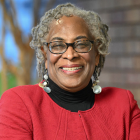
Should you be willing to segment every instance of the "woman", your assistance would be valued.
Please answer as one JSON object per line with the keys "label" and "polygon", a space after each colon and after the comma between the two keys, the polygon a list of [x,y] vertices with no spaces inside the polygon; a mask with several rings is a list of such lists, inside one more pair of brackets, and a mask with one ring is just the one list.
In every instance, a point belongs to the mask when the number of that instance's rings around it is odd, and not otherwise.
{"label": "woman", "polygon": [[101,89],[101,87],[97,84],[99,75],[104,64],[106,54],[108,50],[109,38],[107,33],[108,29],[107,25],[103,24],[98,15],[94,12],[82,10],[69,3],[67,4],[59,5],[55,8],[45,13],[40,22],[32,31],[33,39],[30,44],[32,48],[36,50],[37,58],[37,67],[39,75],[43,74],[43,80],[40,84],[15,87],[5,92],[2,96],[0,103],[0,139],[3,140],[69,140],[114,140],[114,139],[121,140],[136,140],[140,139],[140,111],[135,100],[133,99],[133,95],[127,90],[109,87]]}

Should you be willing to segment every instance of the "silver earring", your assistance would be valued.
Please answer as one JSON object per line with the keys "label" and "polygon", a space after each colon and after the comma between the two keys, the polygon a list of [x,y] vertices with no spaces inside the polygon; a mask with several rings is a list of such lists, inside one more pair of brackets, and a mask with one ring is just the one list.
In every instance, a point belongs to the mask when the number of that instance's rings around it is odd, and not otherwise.
{"label": "silver earring", "polygon": [[99,84],[98,75],[98,67],[96,65],[93,76],[94,78],[93,84],[92,87],[94,93],[96,94],[100,94],[102,90],[101,86],[97,85],[98,82]]}
{"label": "silver earring", "polygon": [[42,82],[39,86],[43,88],[47,93],[50,93],[51,91],[50,87],[48,87],[49,83],[48,78],[48,73],[46,68],[45,73],[43,76],[43,81],[44,79],[43,84]]}

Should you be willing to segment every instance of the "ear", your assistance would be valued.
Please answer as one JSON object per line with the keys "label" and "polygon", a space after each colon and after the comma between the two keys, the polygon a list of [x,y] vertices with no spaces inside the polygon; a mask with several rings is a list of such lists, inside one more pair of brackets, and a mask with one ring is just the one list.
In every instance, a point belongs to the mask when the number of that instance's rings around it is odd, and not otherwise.
{"label": "ear", "polygon": [[44,46],[41,46],[41,50],[43,54],[45,63],[45,67],[47,70],[47,57],[46,52],[43,47]]}
{"label": "ear", "polygon": [[98,66],[100,57],[100,54],[97,53],[95,59],[95,65]]}
{"label": "ear", "polygon": [[46,53],[43,46],[41,46],[41,50],[45,59],[46,59]]}
{"label": "ear", "polygon": [[47,65],[47,60],[46,58],[45,65],[46,70],[48,68]]}

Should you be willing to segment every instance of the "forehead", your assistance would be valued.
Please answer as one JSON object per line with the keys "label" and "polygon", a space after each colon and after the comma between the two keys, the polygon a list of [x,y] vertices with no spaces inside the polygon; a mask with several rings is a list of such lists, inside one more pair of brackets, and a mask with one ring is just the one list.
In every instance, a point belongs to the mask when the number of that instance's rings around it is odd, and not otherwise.
{"label": "forehead", "polygon": [[51,23],[50,30],[47,36],[47,40],[51,40],[54,37],[61,37],[65,39],[70,38],[68,39],[73,38],[79,36],[87,36],[87,38],[91,38],[92,36],[88,27],[86,23],[82,18],[75,16],[68,17],[64,16],[63,17],[57,20],[55,20]]}

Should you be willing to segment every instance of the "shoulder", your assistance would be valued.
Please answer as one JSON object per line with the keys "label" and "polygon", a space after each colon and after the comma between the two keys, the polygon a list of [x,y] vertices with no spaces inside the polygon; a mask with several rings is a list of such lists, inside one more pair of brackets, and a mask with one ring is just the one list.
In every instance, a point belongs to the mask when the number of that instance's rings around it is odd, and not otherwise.
{"label": "shoulder", "polygon": [[12,102],[16,101],[16,102],[20,100],[22,100],[24,102],[29,102],[34,101],[41,100],[45,94],[44,90],[40,87],[39,86],[38,84],[34,85],[30,85],[18,86],[10,89],[4,92],[1,97],[1,102],[7,100],[14,101]]}
{"label": "shoulder", "polygon": [[97,99],[98,103],[105,103],[107,105],[112,105],[110,106],[115,107],[117,104],[117,107],[124,108],[122,107],[131,108],[134,104],[138,104],[137,103],[134,99],[134,97],[132,93],[128,90],[114,87],[106,87],[102,90],[101,94],[97,95],[95,95],[96,99]]}
{"label": "shoulder", "polygon": [[[37,85],[28,85],[24,86],[20,86],[12,88],[3,93],[0,100],[0,124],[5,124],[0,126],[1,131],[3,129],[8,130],[3,132],[6,133],[7,131],[9,132],[13,132],[10,134],[14,134],[14,132],[16,137],[16,131],[13,131],[18,129],[20,132],[20,133],[24,132],[24,134],[32,133],[32,116],[36,116],[38,109],[37,107],[41,107],[38,105],[40,105],[44,94],[45,97],[45,93],[44,93],[42,88],[41,88]],[[27,137],[26,135],[25,137]]]}
{"label": "shoulder", "polygon": [[132,94],[130,91],[125,89],[113,87],[107,87],[103,88],[103,89],[101,93],[101,97],[105,97],[110,98],[108,97],[112,98],[112,97],[116,98],[120,99],[119,98],[123,99],[126,98],[130,98],[130,97]]}

